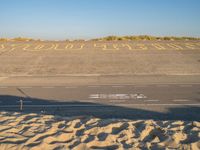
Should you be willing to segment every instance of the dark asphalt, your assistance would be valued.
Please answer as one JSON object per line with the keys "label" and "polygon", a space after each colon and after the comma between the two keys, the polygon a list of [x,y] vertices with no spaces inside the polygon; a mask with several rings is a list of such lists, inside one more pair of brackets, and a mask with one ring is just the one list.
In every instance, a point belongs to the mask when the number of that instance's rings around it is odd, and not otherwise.
{"label": "dark asphalt", "polygon": [[91,115],[105,118],[109,117],[117,118],[140,119],[170,119],[193,120],[200,120],[200,84],[155,84],[151,85],[99,85],[65,86],[26,86],[16,87],[8,86],[0,87],[0,110],[6,110],[19,111],[21,98],[23,101],[23,111],[34,112],[43,111],[41,112],[55,113],[61,115]]}

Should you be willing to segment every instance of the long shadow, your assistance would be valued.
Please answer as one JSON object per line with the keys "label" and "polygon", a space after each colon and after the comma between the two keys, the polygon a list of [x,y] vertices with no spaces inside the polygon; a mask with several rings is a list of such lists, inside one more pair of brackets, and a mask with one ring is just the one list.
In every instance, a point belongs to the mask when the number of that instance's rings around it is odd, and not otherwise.
{"label": "long shadow", "polygon": [[[118,118],[140,120],[140,119],[169,120],[179,120],[192,121],[196,120],[199,121],[200,119],[200,107],[188,107],[190,106],[178,107],[168,108],[168,112],[166,113],[159,112],[146,110],[137,108],[132,108],[117,106],[102,104],[97,103],[83,102],[73,101],[69,102],[69,101],[65,102],[57,100],[38,99],[34,98],[23,98],[23,110],[20,110],[20,101],[21,97],[16,96],[4,95],[0,95],[0,111],[13,111],[17,112],[21,111],[25,113],[40,113],[56,115],[67,116],[92,116],[100,118]],[[32,103],[29,102],[32,101]]]}

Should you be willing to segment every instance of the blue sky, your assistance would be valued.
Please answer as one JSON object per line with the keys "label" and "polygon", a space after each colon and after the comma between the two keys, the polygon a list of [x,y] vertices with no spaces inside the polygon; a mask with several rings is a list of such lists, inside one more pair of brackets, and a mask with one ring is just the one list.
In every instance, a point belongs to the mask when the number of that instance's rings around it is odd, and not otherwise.
{"label": "blue sky", "polygon": [[110,35],[143,35],[168,36],[174,35],[175,36],[191,36],[200,37],[200,0],[0,0],[0,37],[5,37],[9,38],[22,36],[26,37],[46,39],[67,39],[92,38]]}

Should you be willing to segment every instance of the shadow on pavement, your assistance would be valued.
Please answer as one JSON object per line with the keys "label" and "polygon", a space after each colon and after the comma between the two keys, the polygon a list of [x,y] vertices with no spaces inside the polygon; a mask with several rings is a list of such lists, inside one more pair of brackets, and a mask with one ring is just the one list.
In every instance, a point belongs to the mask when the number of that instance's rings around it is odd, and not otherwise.
{"label": "shadow on pavement", "polygon": [[[192,107],[188,106],[168,108],[168,112],[166,113],[159,112],[141,109],[139,108],[129,108],[125,107],[108,105],[104,104],[84,102],[73,101],[71,102],[65,102],[57,100],[36,99],[34,98],[23,98],[24,103],[22,112],[27,113],[41,113],[54,115],[67,116],[92,116],[104,119],[107,118],[116,118],[131,119],[138,120],[142,119],[167,120],[183,120],[187,121],[200,120],[200,107]],[[4,95],[0,95],[0,111],[11,111],[20,112],[20,101],[21,97],[16,96]],[[45,106],[36,107],[39,105],[43,105]],[[32,103],[29,102],[32,101]]]}

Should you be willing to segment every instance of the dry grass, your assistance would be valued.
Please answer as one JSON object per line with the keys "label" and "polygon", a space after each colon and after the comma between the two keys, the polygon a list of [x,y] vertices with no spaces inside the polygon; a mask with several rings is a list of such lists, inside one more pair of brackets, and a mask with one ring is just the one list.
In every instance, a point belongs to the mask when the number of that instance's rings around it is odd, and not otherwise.
{"label": "dry grass", "polygon": [[0,42],[7,42],[9,40],[6,38],[0,38]]}
{"label": "dry grass", "polygon": [[130,41],[135,40],[200,40],[200,38],[190,37],[173,37],[175,36],[167,37],[168,36],[164,37],[160,37],[145,35],[142,35],[138,36],[121,36],[123,37],[117,36],[109,36],[101,38],[95,39],[92,40],[99,41],[117,41],[128,40],[132,40]]}
{"label": "dry grass", "polygon": [[40,39],[35,40],[37,39],[27,38],[22,37],[19,37],[15,38],[11,38],[13,39],[5,38],[0,38],[0,42],[6,42],[10,41],[15,42],[23,42],[36,41],[40,41]]}

